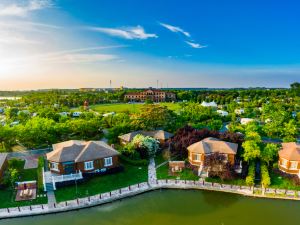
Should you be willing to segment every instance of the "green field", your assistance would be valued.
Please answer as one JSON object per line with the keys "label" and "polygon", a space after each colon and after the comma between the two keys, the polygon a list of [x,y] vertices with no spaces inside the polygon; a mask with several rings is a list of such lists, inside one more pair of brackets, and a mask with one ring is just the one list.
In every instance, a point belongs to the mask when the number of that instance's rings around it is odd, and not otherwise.
{"label": "green field", "polygon": [[146,182],[148,179],[148,173],[147,166],[135,166],[125,162],[121,162],[124,167],[126,169],[122,172],[95,177],[81,184],[77,184],[77,191],[76,189],[76,185],[59,188],[55,191],[56,200],[59,202],[69,200],[75,199],[79,197],[86,197],[90,195],[94,195],[114,190],[132,185],[143,182]]}
{"label": "green field", "polygon": [[[113,112],[118,113],[122,112],[126,112],[135,113],[139,111],[144,104],[140,103],[135,104],[121,103],[117,103],[113,104],[102,104],[94,105],[90,106],[91,109],[100,113]],[[171,110],[176,111],[180,109],[180,107],[179,103],[160,103],[158,104],[166,106]]]}

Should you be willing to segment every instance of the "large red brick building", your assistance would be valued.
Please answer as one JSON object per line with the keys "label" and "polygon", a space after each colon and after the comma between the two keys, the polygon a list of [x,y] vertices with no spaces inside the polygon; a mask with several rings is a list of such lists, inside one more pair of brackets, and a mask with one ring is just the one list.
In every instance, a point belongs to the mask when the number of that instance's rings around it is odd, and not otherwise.
{"label": "large red brick building", "polygon": [[147,101],[145,100],[150,100],[154,102],[159,102],[172,101],[176,100],[176,96],[175,94],[171,92],[166,92],[158,89],[154,89],[150,88],[146,90],[141,92],[134,92],[125,94],[125,100],[129,101],[142,102]]}

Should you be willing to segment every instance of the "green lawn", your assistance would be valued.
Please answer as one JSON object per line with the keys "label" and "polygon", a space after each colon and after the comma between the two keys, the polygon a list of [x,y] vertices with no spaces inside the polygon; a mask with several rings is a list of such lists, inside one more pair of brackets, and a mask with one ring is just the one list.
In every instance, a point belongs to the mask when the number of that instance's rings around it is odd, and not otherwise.
{"label": "green lawn", "polygon": [[[103,104],[93,105],[89,107],[95,111],[102,113],[109,112],[117,112],[115,113],[128,112],[135,113],[139,111],[144,104],[135,104],[121,103],[118,103],[114,104]],[[177,103],[161,103],[159,104],[167,106],[170,110],[176,111],[180,109],[180,105]]]}
{"label": "green lawn", "polygon": [[[8,188],[0,189],[0,208],[14,207],[27,205],[36,204],[42,204],[47,203],[47,197],[41,197],[31,201],[27,201],[15,202],[14,199],[15,201],[16,192],[10,187],[6,187]],[[24,167],[25,161],[21,160],[10,160],[9,163],[9,168],[14,168],[18,170],[19,172],[19,177],[16,181],[28,181],[37,180],[37,170],[35,169],[26,169],[25,171]]]}
{"label": "green lawn", "polygon": [[217,178],[208,177],[204,179],[206,180],[205,181],[209,182],[220,183],[226,184],[237,185],[244,185],[242,186],[246,185],[245,180],[243,179],[226,180],[220,180],[222,179],[215,177]]}
{"label": "green lawn", "polygon": [[292,181],[287,178],[281,177],[282,176],[275,174],[272,170],[270,173],[271,183],[270,188],[286,189],[295,190],[300,190],[300,186],[298,186],[294,185]]}
{"label": "green lawn", "polygon": [[136,184],[138,183],[145,182],[148,180],[147,166],[135,166],[123,162],[124,170],[125,171],[114,174],[109,174],[97,177],[92,178],[92,179],[81,184],[77,184],[77,195],[76,192],[76,185],[60,188],[55,191],[56,199],[59,202],[74,199],[81,197],[85,197],[91,195],[93,195],[110,191]]}
{"label": "green lawn", "polygon": [[168,163],[158,168],[157,169],[157,179],[178,179],[176,178],[183,180],[199,180],[199,178],[198,176],[194,174],[192,170],[188,168],[186,168],[181,172],[176,174],[178,174],[177,176],[173,176],[169,175],[169,167]]}

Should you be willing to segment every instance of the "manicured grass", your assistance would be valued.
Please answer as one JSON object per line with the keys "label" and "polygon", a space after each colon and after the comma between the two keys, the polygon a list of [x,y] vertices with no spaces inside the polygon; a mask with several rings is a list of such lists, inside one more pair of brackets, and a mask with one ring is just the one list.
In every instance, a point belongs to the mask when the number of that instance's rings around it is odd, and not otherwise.
{"label": "manicured grass", "polygon": [[157,174],[157,178],[160,179],[173,179],[190,180],[199,180],[199,178],[198,176],[194,174],[192,170],[188,168],[186,168],[181,172],[176,174],[178,175],[175,176],[169,175],[169,166],[170,165],[166,164],[162,166],[158,168],[157,168],[156,172]]}
{"label": "manicured grass", "polygon": [[226,184],[237,185],[244,185],[242,186],[246,185],[245,180],[243,179],[226,180],[220,180],[222,179],[215,177],[217,178],[213,177],[215,178],[211,177],[207,177],[206,179],[205,177],[205,181],[209,182],[220,183]]}
{"label": "manicured grass", "polygon": [[93,178],[81,184],[77,184],[77,195],[76,192],[76,185],[60,188],[55,191],[56,199],[59,202],[88,196],[106,192],[133,185],[139,183],[148,181],[148,175],[147,166],[134,166],[124,162],[122,162],[125,169],[123,172],[113,174],[109,174]]}
{"label": "manicured grass", "polygon": [[0,208],[16,207],[21,206],[31,205],[40,204],[45,204],[48,202],[47,197],[40,197],[34,200],[28,201],[23,201],[17,202],[15,201],[16,193],[14,190],[13,192],[11,188],[6,188],[8,189],[0,189]]}
{"label": "manicured grass", "polygon": [[270,188],[284,189],[295,190],[300,190],[300,186],[297,186],[293,184],[292,180],[290,180],[287,178],[286,178],[274,173],[275,172],[271,171],[270,172],[271,183]]}
{"label": "manicured grass", "polygon": [[[113,112],[119,113],[123,112],[127,112],[134,113],[139,112],[139,111],[144,104],[142,103],[133,104],[123,103],[117,103],[115,104],[103,104],[93,105],[89,107],[92,109],[100,113]],[[171,110],[176,111],[180,109],[180,105],[177,103],[159,103],[162,105],[166,106]]]}
{"label": "manicured grass", "polygon": [[[8,188],[1,189],[0,192],[0,208],[14,207],[21,206],[36,204],[43,204],[47,203],[47,197],[40,197],[34,200],[28,201],[15,202],[16,191],[11,188],[13,187],[6,187]],[[19,177],[16,181],[30,181],[37,180],[37,170],[35,169],[26,169],[25,171],[24,167],[25,161],[21,160],[10,160],[9,163],[9,168],[14,168],[18,170],[19,172]],[[45,193],[40,193],[43,194]]]}

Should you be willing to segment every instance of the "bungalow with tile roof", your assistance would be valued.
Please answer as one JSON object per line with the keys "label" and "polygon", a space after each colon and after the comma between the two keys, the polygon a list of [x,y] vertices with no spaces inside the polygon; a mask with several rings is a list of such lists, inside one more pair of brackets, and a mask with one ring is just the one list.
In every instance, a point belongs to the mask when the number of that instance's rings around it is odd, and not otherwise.
{"label": "bungalow with tile roof", "polygon": [[0,181],[2,181],[4,174],[8,166],[8,158],[7,160],[8,154],[6,153],[0,153]]}
{"label": "bungalow with tile roof", "polygon": [[72,140],[60,143],[53,144],[53,150],[54,151],[47,153],[47,159],[49,163],[50,170],[52,173],[60,175],[82,173],[82,174],[91,173],[97,173],[106,172],[106,171],[119,166],[118,157],[120,153],[106,143],[102,141],[85,141]]}
{"label": "bungalow with tile roof", "polygon": [[163,130],[155,130],[153,131],[136,131],[122,135],[118,137],[122,145],[125,145],[131,142],[136,135],[140,134],[144,136],[148,136],[157,139],[160,143],[161,144],[165,143],[166,141],[167,140],[174,136],[172,133],[167,132]]}
{"label": "bungalow with tile roof", "polygon": [[237,153],[238,145],[239,144],[219,140],[219,139],[211,137],[208,137],[187,147],[188,151],[188,159],[191,165],[198,167],[198,170],[199,174],[200,174],[204,166],[206,157],[211,154],[218,153],[224,155],[227,161],[232,165],[234,165],[235,161],[235,157]]}
{"label": "bungalow with tile roof", "polygon": [[280,151],[279,152],[279,160],[278,165],[280,170],[284,172],[289,174],[293,174],[298,175],[299,179],[300,177],[300,144],[295,142],[291,142],[287,143],[282,143],[282,147]]}

